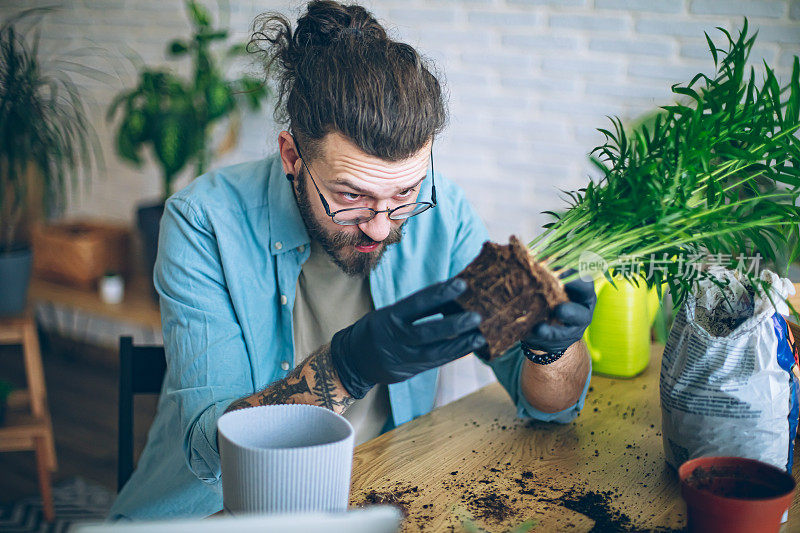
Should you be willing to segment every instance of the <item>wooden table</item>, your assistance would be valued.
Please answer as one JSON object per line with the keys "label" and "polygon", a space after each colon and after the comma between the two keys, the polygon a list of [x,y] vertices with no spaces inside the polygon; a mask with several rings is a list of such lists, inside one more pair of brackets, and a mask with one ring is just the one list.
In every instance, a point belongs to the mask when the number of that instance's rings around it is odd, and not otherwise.
{"label": "wooden table", "polygon": [[[507,531],[529,519],[538,521],[534,531],[589,531],[597,524],[599,531],[673,531],[685,527],[685,505],[681,499],[677,475],[665,463],[662,443],[658,377],[663,346],[653,345],[650,365],[641,376],[630,379],[615,379],[593,376],[585,407],[576,420],[566,425],[546,424],[517,419],[510,398],[499,384],[490,385],[460,400],[436,410],[355,448],[351,504],[378,503],[397,503],[407,511],[404,531],[462,531],[465,518],[488,531]],[[795,500],[783,531],[800,531],[800,504]]]}

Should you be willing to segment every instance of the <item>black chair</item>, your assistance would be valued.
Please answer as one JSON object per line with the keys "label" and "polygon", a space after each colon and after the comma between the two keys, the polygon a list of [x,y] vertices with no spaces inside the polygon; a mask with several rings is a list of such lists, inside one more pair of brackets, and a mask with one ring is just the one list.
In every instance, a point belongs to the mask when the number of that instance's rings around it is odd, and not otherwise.
{"label": "black chair", "polygon": [[124,336],[120,338],[120,377],[119,400],[118,441],[118,492],[131,476],[133,469],[133,402],[135,394],[159,394],[161,389],[166,369],[166,360],[163,346],[134,346],[132,337]]}

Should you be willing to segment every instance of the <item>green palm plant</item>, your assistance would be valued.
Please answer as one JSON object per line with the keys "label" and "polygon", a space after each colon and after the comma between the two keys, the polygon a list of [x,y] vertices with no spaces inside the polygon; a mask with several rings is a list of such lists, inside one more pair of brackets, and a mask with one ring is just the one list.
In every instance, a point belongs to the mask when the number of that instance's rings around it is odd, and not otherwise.
{"label": "green palm plant", "polygon": [[28,17],[48,11],[47,9],[31,9],[14,16],[0,27],[0,254],[10,251],[21,239],[20,224],[31,194],[29,190],[42,190],[45,207],[53,208],[62,205],[69,193],[90,177],[94,166],[102,161],[93,127],[88,119],[83,101],[76,85],[63,71],[43,64],[39,52],[39,34],[35,33],[30,43],[18,29],[19,22]]}
{"label": "green palm plant", "polygon": [[[116,150],[122,158],[138,166],[142,164],[142,148],[149,145],[162,171],[162,200],[171,195],[175,176],[189,163],[196,162],[196,175],[203,174],[210,158],[210,137],[213,125],[239,111],[243,103],[257,111],[270,92],[262,80],[246,75],[233,80],[226,80],[211,49],[213,44],[227,39],[229,31],[213,28],[208,10],[195,1],[191,0],[185,3],[194,34],[190,38],[173,40],[168,46],[167,53],[172,58],[191,58],[193,62],[191,78],[186,79],[166,69],[142,69],[136,88],[120,93],[112,102],[106,116],[111,121],[120,109],[121,116],[116,135]],[[226,58],[236,57],[245,53],[243,44],[228,48]]]}
{"label": "green palm plant", "polygon": [[[754,68],[746,66],[756,35],[749,36],[747,19],[737,37],[718,27],[727,39],[727,50],[720,49],[705,34],[716,69],[714,77],[699,73],[688,84],[672,86],[672,92],[689,101],[661,107],[650,119],[628,129],[619,118],[612,118],[613,129],[600,129],[607,141],[593,150],[590,159],[603,176],[577,191],[566,192],[570,206],[561,213],[548,212],[556,219],[528,245],[533,255],[557,274],[579,264],[586,250],[600,256],[607,266],[606,279],[627,278],[637,283],[646,271],[648,286],[668,286],[677,307],[704,274],[687,268],[686,259],[711,254],[729,268],[736,268],[743,254],[760,254],[765,261],[783,267],[800,256],[800,209],[796,206],[800,190],[800,62],[795,56],[789,83],[781,88],[772,69],[764,62],[763,81],[759,84]],[[746,275],[754,287],[766,288],[752,271]],[[653,268],[653,257],[661,261],[658,268]],[[574,272],[564,279],[575,279],[579,274]]]}

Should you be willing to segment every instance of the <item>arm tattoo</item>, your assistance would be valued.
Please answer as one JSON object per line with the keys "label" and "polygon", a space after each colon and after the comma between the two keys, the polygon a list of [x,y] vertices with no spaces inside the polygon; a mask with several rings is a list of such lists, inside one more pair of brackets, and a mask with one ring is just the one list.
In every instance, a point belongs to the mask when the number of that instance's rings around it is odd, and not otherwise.
{"label": "arm tattoo", "polygon": [[340,391],[344,388],[337,384],[333,363],[330,352],[330,345],[325,345],[315,352],[316,357],[309,363],[311,368],[315,375],[315,383],[313,389],[318,398],[318,405],[336,411],[337,406],[342,408],[342,412],[356,401],[347,394],[342,395]]}
{"label": "arm tattoo", "polygon": [[265,389],[247,397],[235,401],[228,406],[226,412],[249,407],[268,405],[287,404],[305,404],[318,405],[342,414],[355,400],[346,391],[339,381],[335,373],[328,345],[324,345],[314,352],[302,363],[296,367],[284,378],[275,382]]}

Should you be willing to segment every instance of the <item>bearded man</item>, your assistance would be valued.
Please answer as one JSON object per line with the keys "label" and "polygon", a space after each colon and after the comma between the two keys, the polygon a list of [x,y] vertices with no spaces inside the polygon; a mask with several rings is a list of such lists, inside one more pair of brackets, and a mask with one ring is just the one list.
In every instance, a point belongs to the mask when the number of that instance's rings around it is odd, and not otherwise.
{"label": "bearded man", "polygon": [[[249,406],[294,403],[321,405],[345,416],[355,428],[357,444],[432,410],[440,366],[485,348],[478,314],[461,310],[453,301],[467,288],[456,275],[475,257],[488,236],[484,226],[457,186],[434,172],[434,140],[447,121],[441,84],[413,47],[390,39],[382,26],[362,7],[314,0],[294,28],[281,15],[267,14],[258,19],[252,44],[265,55],[268,68],[278,79],[277,117],[289,126],[277,136],[278,151],[274,156],[209,172],[169,199],[162,221],[154,278],[161,305],[167,372],[157,414],[139,465],[112,508],[110,517],[137,519],[211,515],[222,508],[216,420],[227,411]],[[580,339],[591,318],[595,300],[592,284],[579,281],[565,286],[570,299],[554,311],[562,325],[539,324],[523,343],[487,363],[508,392],[520,417],[559,422],[572,421],[582,406],[589,383],[590,359]]]}

